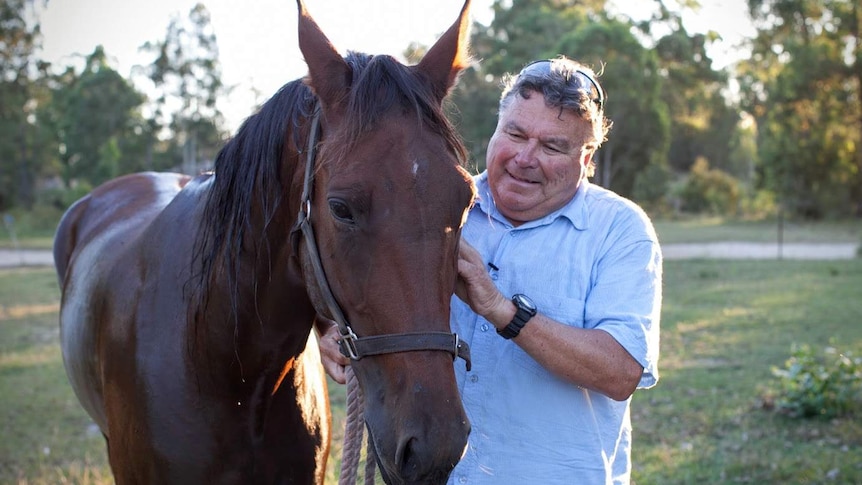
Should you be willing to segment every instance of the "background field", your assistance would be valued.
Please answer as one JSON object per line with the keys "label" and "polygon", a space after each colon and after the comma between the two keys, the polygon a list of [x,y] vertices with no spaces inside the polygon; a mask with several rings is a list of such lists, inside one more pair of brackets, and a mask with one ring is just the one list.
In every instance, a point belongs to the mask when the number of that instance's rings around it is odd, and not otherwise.
{"label": "background field", "polygon": [[[770,368],[783,365],[794,343],[806,343],[819,350],[828,345],[862,356],[862,258],[850,261],[818,262],[792,261],[668,261],[665,265],[665,301],[663,309],[661,381],[655,389],[635,393],[632,418],[635,428],[633,479],[640,484],[823,483],[862,484],[862,414],[835,420],[797,421],[779,414],[770,408],[775,382]],[[57,312],[60,297],[52,268],[0,269],[0,468],[0,484],[112,484],[105,456],[103,440],[79,406],[67,384],[58,347]],[[333,413],[339,430],[344,417],[344,388],[332,388]],[[341,436],[335,438],[328,483],[335,483]],[[850,225],[839,225],[850,242],[860,234]],[[684,243],[685,228],[673,240]]]}
{"label": "background field", "polygon": [[841,221],[820,221],[814,222],[767,220],[755,221],[729,220],[719,217],[698,217],[684,220],[655,220],[654,224],[663,244],[672,243],[701,243],[733,241],[769,243],[777,241],[780,233],[783,241],[789,243],[859,243],[862,238],[862,222],[853,220]]}

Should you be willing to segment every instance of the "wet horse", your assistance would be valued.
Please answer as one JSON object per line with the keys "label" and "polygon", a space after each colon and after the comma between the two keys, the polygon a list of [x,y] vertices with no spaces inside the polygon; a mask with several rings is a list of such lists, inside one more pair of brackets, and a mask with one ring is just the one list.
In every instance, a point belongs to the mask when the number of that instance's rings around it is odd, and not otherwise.
{"label": "wet horse", "polygon": [[453,358],[466,356],[464,347],[449,330],[449,302],[456,283],[456,256],[462,222],[475,192],[462,165],[466,151],[442,112],[441,103],[465,65],[469,0],[454,23],[415,66],[404,66],[390,57],[352,53],[339,55],[299,1],[299,45],[308,67],[307,77],[287,84],[246,121],[218,155],[213,173],[192,177],[177,174],[147,173],[128,175],[102,185],[68,209],[56,232],[54,254],[62,289],[61,344],[67,375],[79,400],[105,436],[110,464],[117,483],[295,483],[322,484],[330,437],[329,403],[313,326],[317,316],[338,322],[343,350],[349,357],[365,398],[365,419],[383,476],[390,483],[443,483],[461,455],[470,429],[455,385]]}

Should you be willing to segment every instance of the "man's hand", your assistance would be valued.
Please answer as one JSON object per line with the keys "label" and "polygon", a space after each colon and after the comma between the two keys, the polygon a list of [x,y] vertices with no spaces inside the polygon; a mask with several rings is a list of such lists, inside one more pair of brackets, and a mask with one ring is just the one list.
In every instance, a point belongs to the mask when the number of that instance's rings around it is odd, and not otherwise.
{"label": "man's hand", "polygon": [[340,384],[346,384],[346,368],[350,363],[350,359],[341,353],[339,344],[340,336],[336,323],[317,315],[315,324],[318,334],[318,343],[320,351],[322,364],[326,373],[336,382]]}
{"label": "man's hand", "polygon": [[477,250],[471,246],[462,238],[459,245],[458,278],[456,289],[456,295],[463,301],[468,304],[475,313],[482,316],[499,328],[508,324],[515,312],[514,304],[499,291],[488,274],[485,262]]}

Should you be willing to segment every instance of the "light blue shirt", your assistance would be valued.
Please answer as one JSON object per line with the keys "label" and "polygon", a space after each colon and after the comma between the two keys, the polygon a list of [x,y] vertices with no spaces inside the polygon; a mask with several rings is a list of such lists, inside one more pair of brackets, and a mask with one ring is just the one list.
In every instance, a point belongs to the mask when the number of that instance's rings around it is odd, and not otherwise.
{"label": "light blue shirt", "polygon": [[[638,388],[649,388],[658,381],[659,331],[662,257],[656,234],[646,214],[638,206],[612,192],[584,181],[569,204],[545,217],[514,228],[494,207],[485,172],[475,178],[478,197],[463,229],[463,237],[481,253],[499,290],[507,296],[522,292],[533,300],[540,313],[569,326],[604,330],[613,336],[645,369]],[[451,325],[454,332],[471,345],[472,370],[468,373],[462,360],[456,361],[455,370],[463,402],[472,427],[465,455],[449,477],[450,485],[599,484],[629,482],[631,440],[630,399],[620,403],[598,392],[588,391],[551,375],[513,341],[500,338],[492,324],[472,312],[459,298],[453,296]]]}

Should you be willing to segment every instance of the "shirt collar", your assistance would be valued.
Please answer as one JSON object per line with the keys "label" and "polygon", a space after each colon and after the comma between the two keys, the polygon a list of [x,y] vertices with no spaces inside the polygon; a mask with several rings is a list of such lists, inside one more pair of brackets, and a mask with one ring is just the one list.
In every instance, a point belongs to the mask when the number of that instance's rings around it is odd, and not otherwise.
{"label": "shirt collar", "polygon": [[[583,179],[574,197],[566,205],[542,218],[524,224],[519,227],[526,228],[549,224],[558,218],[563,218],[567,220],[578,230],[586,230],[589,226],[589,212],[586,202],[586,196],[592,185],[588,179]],[[475,205],[487,215],[509,226],[512,224],[499,212],[494,202],[488,181],[487,170],[474,177],[474,181],[477,188],[477,196]]]}

